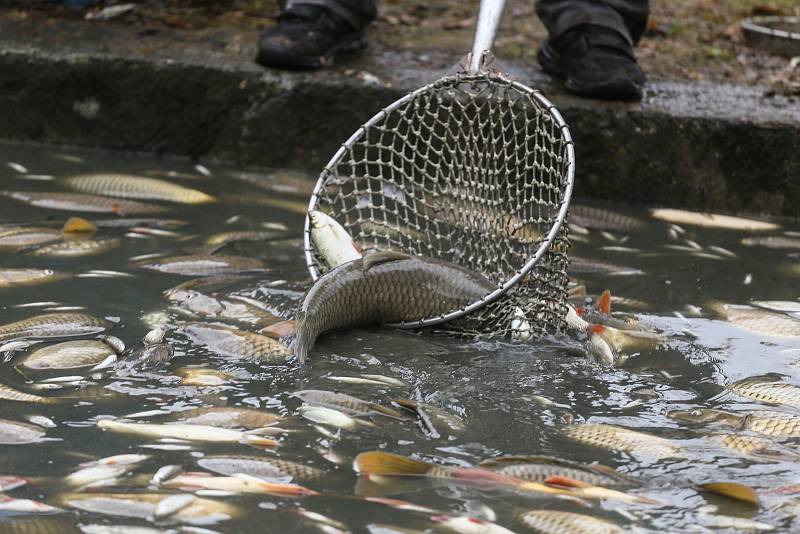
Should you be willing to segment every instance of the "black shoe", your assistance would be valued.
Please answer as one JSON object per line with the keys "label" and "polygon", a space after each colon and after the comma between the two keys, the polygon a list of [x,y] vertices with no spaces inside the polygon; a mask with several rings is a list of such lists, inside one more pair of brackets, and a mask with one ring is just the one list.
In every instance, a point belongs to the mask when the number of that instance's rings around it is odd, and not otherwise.
{"label": "black shoe", "polygon": [[612,29],[591,25],[582,25],[570,30],[555,40],[547,39],[538,50],[537,58],[544,71],[552,75],[565,78],[565,88],[572,93],[589,97],[616,100],[637,101],[642,99],[642,91],[646,78],[636,61],[631,45],[624,37]]}
{"label": "black shoe", "polygon": [[259,40],[256,61],[260,64],[267,66],[290,68],[311,69],[329,66],[335,56],[347,52],[361,49],[366,46],[366,38],[364,32],[353,28],[347,21],[325,8],[314,5],[298,5],[290,8],[279,16],[275,26],[264,31]]}

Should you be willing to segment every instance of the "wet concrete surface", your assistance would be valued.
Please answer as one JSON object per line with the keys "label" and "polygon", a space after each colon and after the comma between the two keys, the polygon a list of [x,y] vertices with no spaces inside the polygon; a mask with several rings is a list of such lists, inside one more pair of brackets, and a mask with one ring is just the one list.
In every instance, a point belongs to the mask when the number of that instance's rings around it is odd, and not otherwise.
{"label": "wet concrete surface", "polygon": [[[145,31],[132,27],[64,21],[49,25],[0,19],[0,138],[180,155],[193,158],[228,160],[249,165],[319,169],[361,123],[397,98],[445,73],[458,59],[447,55],[372,48],[363,56],[342,62],[333,70],[317,72],[284,72],[263,69],[252,62],[257,31],[210,29],[189,32],[176,30]],[[762,87],[652,81],[642,104],[598,102],[571,97],[534,65],[506,64],[516,79],[541,90],[562,110],[577,145],[577,196],[713,210],[800,214],[800,102],[781,96],[766,96]]]}

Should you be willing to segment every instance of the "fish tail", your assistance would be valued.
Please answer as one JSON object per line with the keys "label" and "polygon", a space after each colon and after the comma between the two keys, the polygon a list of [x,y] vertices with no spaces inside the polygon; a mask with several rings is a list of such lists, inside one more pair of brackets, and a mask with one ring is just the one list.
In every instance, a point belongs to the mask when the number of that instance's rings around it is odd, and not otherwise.
{"label": "fish tail", "polygon": [[611,315],[611,295],[610,290],[606,289],[602,293],[598,298],[596,303],[596,307],[599,311],[601,313],[607,316]]}
{"label": "fish tail", "polygon": [[429,472],[433,466],[426,462],[420,461],[394,454],[377,451],[370,451],[358,455],[354,461],[354,470],[361,475],[385,475],[389,476],[394,475],[423,475]]}

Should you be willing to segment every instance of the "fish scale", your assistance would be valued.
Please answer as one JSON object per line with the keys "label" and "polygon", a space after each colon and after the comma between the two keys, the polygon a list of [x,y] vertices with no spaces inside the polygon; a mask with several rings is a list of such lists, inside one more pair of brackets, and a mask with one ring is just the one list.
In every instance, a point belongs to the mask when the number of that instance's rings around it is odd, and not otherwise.
{"label": "fish scale", "polygon": [[298,312],[295,352],[301,362],[305,361],[307,354],[320,334],[332,330],[373,324],[411,322],[428,317],[435,317],[466,306],[492,292],[497,287],[482,275],[443,261],[425,257],[386,253],[375,253],[364,258],[354,260],[324,274],[308,292]]}
{"label": "fish scale", "polygon": [[325,472],[317,468],[277,458],[245,456],[207,456],[197,461],[198,465],[203,468],[216,473],[229,476],[241,473],[254,476],[268,478],[275,478],[288,476],[292,479],[311,480],[319,480],[324,477]]}
{"label": "fish scale", "polygon": [[568,532],[572,534],[615,534],[624,532],[621,527],[610,521],[583,514],[553,510],[537,510],[521,514],[519,518],[521,523],[541,534],[562,534]]}
{"label": "fish scale", "polygon": [[189,204],[213,202],[215,198],[200,191],[188,188],[157,179],[144,177],[120,174],[88,174],[71,177],[65,180],[65,184],[72,189],[85,193],[105,195],[115,197],[145,200],[158,200]]}
{"label": "fish scale", "polygon": [[29,338],[42,338],[67,337],[83,335],[96,334],[108,329],[110,325],[107,321],[83,313],[56,313],[52,314],[45,314],[32,317],[0,326],[0,342]]}
{"label": "fish scale", "polygon": [[675,457],[679,450],[678,446],[666,439],[621,427],[611,425],[591,423],[587,423],[565,427],[562,431],[563,435],[575,441],[585,444],[635,455],[643,455],[655,458],[664,458]]}
{"label": "fish scale", "polygon": [[198,276],[219,275],[262,271],[266,270],[263,262],[254,258],[226,255],[188,255],[184,256],[174,256],[140,264],[144,268],[172,274]]}
{"label": "fish scale", "polygon": [[47,404],[54,404],[58,402],[55,398],[44,397],[37,395],[23,392],[2,384],[0,384],[0,399],[21,402],[25,402]]}
{"label": "fish scale", "polygon": [[764,411],[762,412],[753,412],[744,416],[740,424],[740,428],[744,430],[749,430],[761,434],[774,437],[789,438],[800,438],[800,416],[786,413]]}
{"label": "fish scale", "polygon": [[0,530],[5,534],[79,534],[83,531],[73,523],[63,518],[57,517],[30,517],[26,518],[11,518],[0,523]]}
{"label": "fish scale", "polygon": [[137,214],[154,213],[161,213],[166,211],[166,207],[129,200],[124,200],[89,194],[56,192],[35,192],[5,191],[0,193],[16,200],[28,203],[33,206],[50,209],[91,213]]}
{"label": "fish scale", "polygon": [[120,239],[105,239],[101,240],[72,240],[43,246],[31,252],[37,256],[68,257],[84,256],[103,253],[117,247],[120,243]]}
{"label": "fish scale", "polygon": [[193,342],[204,346],[216,353],[223,356],[240,357],[256,359],[271,359],[282,360],[287,356],[291,355],[291,350],[277,340],[263,335],[200,323],[190,323],[181,329]]}
{"label": "fish scale", "polygon": [[745,379],[726,386],[729,390],[739,395],[761,402],[792,407],[796,408],[800,408],[800,387],[791,384],[779,382],[766,382],[762,380],[754,379]]}

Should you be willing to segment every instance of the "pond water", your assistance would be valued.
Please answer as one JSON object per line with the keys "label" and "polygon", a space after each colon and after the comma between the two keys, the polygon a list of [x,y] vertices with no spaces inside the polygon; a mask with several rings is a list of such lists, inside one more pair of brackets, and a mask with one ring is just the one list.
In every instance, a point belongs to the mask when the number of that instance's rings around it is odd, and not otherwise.
{"label": "pond water", "polygon": [[[321,337],[304,369],[278,358],[259,361],[221,355],[191,340],[179,326],[187,321],[227,321],[165,297],[164,291],[193,277],[146,270],[139,264],[167,256],[208,253],[210,237],[223,232],[254,231],[270,233],[269,240],[232,242],[220,253],[261,259],[269,271],[209,290],[214,299],[251,303],[263,316],[227,323],[251,332],[280,319],[289,319],[310,283],[302,252],[303,209],[307,188],[297,175],[280,173],[273,177],[218,167],[196,169],[192,164],[123,155],[0,146],[0,189],[7,191],[69,191],[65,178],[86,173],[124,173],[157,178],[217,196],[220,202],[198,205],[161,203],[168,211],[151,217],[185,220],[185,225],[155,230],[100,226],[94,239],[115,238],[116,247],[90,256],[54,257],[15,247],[0,249],[0,268],[41,268],[69,275],[47,283],[0,287],[0,325],[46,313],[86,313],[112,321],[108,333],[134,349],[153,326],[164,327],[175,356],[163,367],[143,370],[126,366],[39,371],[22,367],[26,354],[64,339],[35,340],[9,349],[0,368],[0,384],[60,401],[54,404],[0,400],[0,419],[41,424],[44,435],[32,443],[0,445],[0,474],[24,477],[28,483],[4,493],[14,499],[33,499],[62,509],[44,514],[19,501],[0,502],[0,532],[105,532],[111,525],[191,532],[376,532],[467,531],[493,532],[493,526],[445,520],[442,516],[483,518],[516,532],[532,531],[519,521],[520,514],[532,510],[565,510],[608,519],[626,531],[681,532],[776,530],[788,532],[800,529],[800,456],[791,437],[766,438],[740,425],[690,424],[666,416],[671,409],[716,408],[742,414],[765,409],[800,417],[797,407],[764,404],[726,390],[725,385],[754,375],[781,373],[772,379],[800,385],[800,338],[748,330],[721,317],[716,304],[745,304],[754,299],[798,302],[800,282],[798,250],[744,245],[743,237],[780,236],[800,241],[797,222],[779,221],[779,228],[760,233],[657,221],[645,210],[605,205],[606,210],[636,218],[645,225],[634,232],[574,227],[572,256],[633,268],[640,274],[571,273],[593,295],[610,288],[614,309],[660,335],[656,342],[620,351],[628,358],[618,367],[604,367],[558,339],[531,344],[495,341],[474,341],[370,327]],[[448,466],[469,467],[498,456],[552,456],[568,461],[605,464],[637,479],[625,492],[646,497],[654,502],[582,499],[429,477],[358,477],[352,463],[358,453],[380,450]],[[202,460],[213,455],[287,460],[320,470],[292,480],[320,494],[302,497],[205,490],[195,499],[173,500],[158,509],[154,495],[192,494],[198,487],[151,484],[153,473],[170,464],[188,472],[205,471]],[[280,416],[276,447],[234,441],[225,443],[120,433],[96,426],[101,419],[155,424],[178,421],[182,411],[205,407],[240,407]],[[357,415],[353,429],[303,418],[298,390],[333,390],[388,407],[396,399],[415,399],[430,418],[432,429],[411,416],[400,420],[380,415]],[[617,425],[668,439],[677,452],[665,458],[599,447],[568,438],[562,429],[587,422]],[[97,223],[116,215],[47,209],[0,196],[0,225],[58,228],[73,214]],[[117,473],[104,473],[88,487],[65,478],[88,462],[121,454],[148,455]],[[761,502],[756,506],[698,490],[697,484],[734,481],[755,488]],[[736,435],[772,440],[766,452],[747,453],[724,446],[720,439]],[[221,370],[217,385],[187,384],[187,369]],[[365,497],[392,497],[424,508],[373,501]],[[339,378],[383,375],[360,384]],[[100,496],[87,505],[80,496]],[[236,472],[253,475],[244,463]],[[263,186],[277,182],[282,193]]]}

